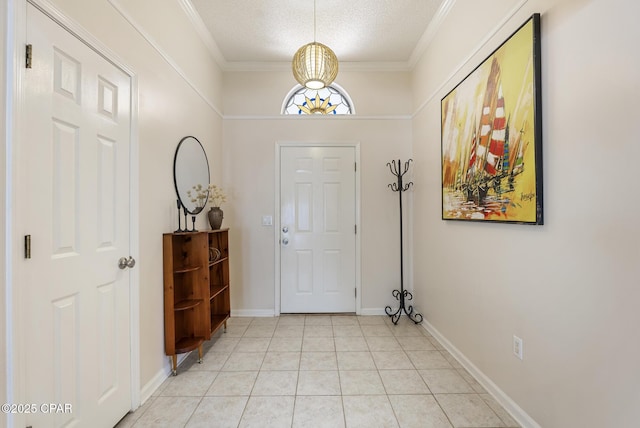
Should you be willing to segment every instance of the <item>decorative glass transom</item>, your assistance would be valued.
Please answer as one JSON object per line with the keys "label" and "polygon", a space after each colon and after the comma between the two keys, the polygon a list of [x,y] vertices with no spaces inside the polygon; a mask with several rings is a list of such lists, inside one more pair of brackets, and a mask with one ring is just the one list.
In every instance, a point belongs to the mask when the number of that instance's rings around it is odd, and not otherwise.
{"label": "decorative glass transom", "polygon": [[319,90],[302,87],[292,93],[283,108],[283,114],[296,114],[300,115],[307,114],[331,114],[335,115],[342,114],[352,114],[352,107],[347,95],[334,86],[328,86]]}

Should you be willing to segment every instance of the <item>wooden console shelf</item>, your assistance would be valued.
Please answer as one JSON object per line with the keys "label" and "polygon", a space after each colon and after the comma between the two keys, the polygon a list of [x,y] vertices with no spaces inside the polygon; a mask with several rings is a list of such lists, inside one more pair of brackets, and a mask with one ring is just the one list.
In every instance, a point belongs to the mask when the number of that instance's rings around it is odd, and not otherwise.
{"label": "wooden console shelf", "polygon": [[222,325],[225,331],[230,312],[229,273],[229,249],[228,228],[219,230],[189,233],[169,233],[163,235],[164,279],[165,353],[172,358],[172,373],[177,375],[177,354],[188,352],[198,349],[200,363],[202,359],[202,346],[205,340],[209,340]]}

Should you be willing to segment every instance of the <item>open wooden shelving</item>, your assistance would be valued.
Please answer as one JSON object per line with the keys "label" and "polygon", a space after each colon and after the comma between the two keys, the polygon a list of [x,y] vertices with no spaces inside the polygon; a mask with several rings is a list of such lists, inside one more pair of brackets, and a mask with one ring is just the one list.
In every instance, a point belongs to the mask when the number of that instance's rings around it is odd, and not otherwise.
{"label": "open wooden shelving", "polygon": [[[226,322],[230,315],[229,274],[229,246],[228,229],[222,229],[208,232],[208,240],[212,259],[209,264],[209,326],[212,336],[222,325],[226,329]],[[216,259],[218,252],[220,256]]]}
{"label": "open wooden shelving", "polygon": [[188,352],[198,349],[200,363],[202,359],[202,346],[204,341],[209,339],[222,326],[226,333],[226,322],[230,315],[229,254],[229,246],[228,229],[189,233],[188,232],[163,234],[164,278],[165,351],[172,359],[172,373],[177,375],[177,354]]}

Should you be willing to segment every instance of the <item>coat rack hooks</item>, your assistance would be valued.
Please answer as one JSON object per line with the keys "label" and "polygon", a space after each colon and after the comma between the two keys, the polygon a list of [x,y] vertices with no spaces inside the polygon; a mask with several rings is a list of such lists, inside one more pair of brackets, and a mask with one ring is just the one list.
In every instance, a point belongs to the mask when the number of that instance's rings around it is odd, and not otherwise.
{"label": "coat rack hooks", "polygon": [[413,185],[413,181],[403,184],[403,176],[409,171],[410,165],[414,160],[410,159],[403,164],[399,158],[396,164],[395,160],[387,164],[392,174],[397,178],[397,182],[388,185],[391,190],[399,193],[400,225],[400,289],[393,290],[392,295],[399,301],[399,306],[395,313],[391,306],[386,306],[385,311],[387,315],[391,317],[392,322],[397,325],[403,311],[408,318],[416,324],[423,322],[423,316],[419,313],[415,312],[412,305],[406,306],[406,302],[413,299],[413,294],[403,288],[403,236],[402,193],[408,190]]}

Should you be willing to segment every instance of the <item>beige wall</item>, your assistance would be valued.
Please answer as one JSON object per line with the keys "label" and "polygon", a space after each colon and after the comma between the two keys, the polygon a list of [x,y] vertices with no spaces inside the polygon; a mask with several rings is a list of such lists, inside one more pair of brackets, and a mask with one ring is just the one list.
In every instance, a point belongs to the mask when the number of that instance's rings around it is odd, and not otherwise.
{"label": "beige wall", "polygon": [[[639,418],[640,346],[635,328],[639,323],[637,278],[639,274],[638,229],[634,216],[639,207],[632,174],[640,149],[635,140],[638,134],[640,61],[635,44],[640,31],[633,21],[640,11],[636,2],[620,0],[518,0],[458,1],[412,74],[341,71],[337,82],[351,94],[358,116],[351,118],[279,118],[283,96],[295,85],[288,72],[229,72],[223,75],[200,43],[176,1],[139,0],[114,3],[146,33],[141,35],[107,0],[92,1],[54,0],[55,4],[135,69],[139,80],[140,271],[141,386],[151,389],[168,367],[163,347],[161,234],[176,229],[171,164],[178,140],[185,135],[195,135],[205,144],[212,167],[212,182],[222,183],[231,195],[225,209],[225,225],[232,227],[232,310],[272,312],[274,295],[274,228],[260,226],[261,215],[274,215],[275,144],[279,141],[360,142],[361,154],[362,308],[376,311],[390,303],[390,290],[398,285],[397,198],[386,186],[391,180],[385,164],[393,158],[415,157],[414,191],[407,196],[413,228],[413,272],[417,302],[433,331],[443,336],[467,365],[488,379],[527,423],[549,427],[632,427]],[[542,12],[545,225],[539,227],[442,221],[440,211],[440,99],[533,12]],[[518,361],[510,352],[513,333],[524,339],[524,361]],[[483,275],[472,274],[487,267],[484,257],[491,251],[498,253],[499,266]],[[474,252],[468,242],[486,246]],[[215,112],[224,110],[224,120]]]}
{"label": "beige wall", "polygon": [[[637,45],[640,33],[636,18],[640,12],[639,3],[624,0],[516,1],[491,0],[482,2],[458,1],[413,73],[414,107],[424,106],[413,118],[413,151],[416,162],[425,168],[416,172],[414,246],[416,297],[434,331],[442,335],[463,358],[517,404],[509,403],[530,426],[557,427],[633,427],[640,421],[640,343],[638,337],[640,290],[637,285],[640,274],[639,230],[636,213],[640,207],[635,181],[635,161],[640,157],[638,139],[640,110],[638,74],[640,63]],[[440,99],[534,12],[542,13],[542,72],[544,200],[545,226],[533,226],[442,221],[440,205]],[[512,355],[512,335],[524,339],[524,361]]]}
{"label": "beige wall", "polygon": [[[138,130],[139,160],[138,164],[139,196],[139,254],[132,254],[137,260],[140,290],[140,380],[144,399],[166,376],[169,366],[164,351],[162,258],[162,234],[177,229],[173,175],[173,156],[179,140],[186,135],[194,135],[202,142],[210,158],[220,158],[222,151],[222,118],[217,112],[220,104],[221,72],[200,40],[178,2],[171,0],[141,0],[121,2],[102,0],[89,1],[55,0],[54,4],[61,12],[84,28],[136,72],[138,84]],[[222,173],[221,163],[212,163],[212,180],[219,180]],[[204,227],[205,219],[201,216],[198,224]],[[24,7],[24,1],[16,1],[18,7]],[[162,14],[148,13],[153,10],[162,10]],[[138,31],[133,24],[142,29]]]}
{"label": "beige wall", "polygon": [[393,180],[385,163],[397,158],[407,159],[410,155],[411,123],[408,114],[411,103],[408,73],[341,72],[336,82],[350,94],[358,114],[352,117],[281,117],[280,111],[284,97],[296,83],[287,69],[277,72],[229,72],[224,77],[224,185],[231,195],[225,211],[225,225],[232,227],[231,296],[232,313],[257,314],[272,314],[274,310],[274,289],[275,260],[274,235],[280,226],[266,227],[261,225],[261,215],[275,215],[275,148],[277,142],[356,142],[360,144],[361,210],[362,310],[368,313],[378,313],[392,301],[391,291],[399,285],[399,253],[397,196],[386,187]]}
{"label": "beige wall", "polygon": [[[229,71],[224,74],[224,112],[225,118],[234,117],[246,118],[255,116],[272,119],[276,116],[280,116],[282,104],[287,94],[297,84],[288,67],[281,71]],[[357,116],[373,116],[377,118],[394,117],[407,117],[412,113],[411,84],[410,74],[406,72],[361,72],[341,70],[335,82],[345,90],[353,100]]]}

